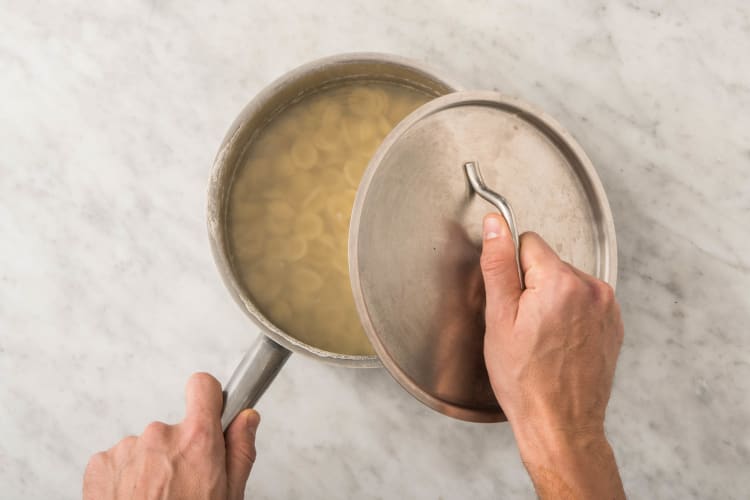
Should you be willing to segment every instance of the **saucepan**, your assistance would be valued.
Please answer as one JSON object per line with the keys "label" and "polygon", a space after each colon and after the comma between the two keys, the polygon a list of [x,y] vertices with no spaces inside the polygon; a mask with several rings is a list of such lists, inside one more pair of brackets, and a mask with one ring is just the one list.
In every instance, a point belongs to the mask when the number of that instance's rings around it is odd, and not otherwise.
{"label": "saucepan", "polygon": [[[226,386],[222,423],[225,428],[239,411],[255,403],[293,351],[342,366],[365,367],[384,366],[397,382],[421,402],[450,417],[476,422],[504,421],[504,414],[491,389],[483,357],[484,321],[484,296],[479,270],[482,217],[492,206],[507,220],[515,244],[520,286],[525,282],[519,265],[519,233],[529,229],[538,232],[567,262],[615,286],[618,252],[613,219],[604,189],[592,164],[578,143],[560,124],[540,110],[517,99],[491,91],[459,90],[457,85],[414,62],[382,54],[352,54],[315,61],[290,72],[262,91],[243,111],[227,133],[217,156],[209,184],[208,229],[215,260],[227,287],[244,312],[261,328],[262,335],[247,353]],[[397,123],[374,152],[359,183],[349,225],[348,260],[352,295],[362,327],[377,355],[355,355],[326,351],[304,343],[270,321],[236,275],[227,236],[227,203],[234,176],[255,136],[284,109],[310,94],[351,81],[386,81],[418,90],[434,97]]]}
{"label": "saucepan", "polygon": [[225,402],[222,417],[222,425],[224,430],[240,411],[255,404],[293,352],[313,357],[322,361],[345,367],[369,368],[381,366],[377,355],[352,355],[322,350],[297,339],[269,320],[240,280],[235,270],[227,236],[227,202],[235,171],[240,165],[247,147],[262,128],[289,105],[320,89],[352,80],[386,81],[408,86],[438,97],[458,90],[457,85],[420,64],[400,57],[381,54],[362,53],[341,55],[318,60],[295,69],[276,80],[257,95],[242,111],[231,126],[220,147],[211,172],[208,190],[207,223],[211,249],[220,274],[229,292],[246,316],[260,328],[261,334],[243,357],[224,389]]}

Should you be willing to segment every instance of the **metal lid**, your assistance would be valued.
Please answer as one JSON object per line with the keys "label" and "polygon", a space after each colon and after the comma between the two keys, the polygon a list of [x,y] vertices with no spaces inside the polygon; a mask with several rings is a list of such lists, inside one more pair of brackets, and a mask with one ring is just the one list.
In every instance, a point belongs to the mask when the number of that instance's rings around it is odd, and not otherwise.
{"label": "metal lid", "polygon": [[480,184],[468,180],[467,161],[478,165],[486,186],[500,193],[512,208],[519,232],[533,230],[546,239],[565,260],[615,286],[617,264],[614,225],[606,196],[594,168],[578,144],[554,120],[522,103],[493,92],[456,92],[428,102],[402,121],[386,138],[371,161],[357,192],[349,235],[349,265],[354,296],[362,324],[380,359],[395,379],[414,396],[437,411],[464,420],[486,422],[505,420],[491,388],[483,360],[484,292],[479,264],[482,217],[494,208],[477,194]]}

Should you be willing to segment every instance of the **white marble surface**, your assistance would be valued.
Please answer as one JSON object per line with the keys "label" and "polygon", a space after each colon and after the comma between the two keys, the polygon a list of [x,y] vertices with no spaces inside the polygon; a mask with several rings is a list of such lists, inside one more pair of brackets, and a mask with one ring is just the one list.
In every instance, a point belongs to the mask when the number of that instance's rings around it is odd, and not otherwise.
{"label": "white marble surface", "polygon": [[[321,56],[355,50],[387,51],[422,60],[461,78],[468,88],[495,88],[541,106],[567,126],[593,158],[611,199],[620,243],[620,297],[627,331],[608,417],[608,428],[630,498],[746,498],[750,491],[750,67],[750,5],[744,1],[484,1],[176,2],[32,2],[0,0],[0,471],[0,499],[77,498],[87,456],[156,419],[174,421],[181,416],[183,382],[192,371],[207,370],[224,379],[257,333],[223,290],[208,249],[204,219],[204,194],[208,171],[220,139],[237,112],[266,83],[296,65]],[[442,499],[534,497],[506,425],[470,425],[430,412],[405,393],[382,371],[351,371],[294,356],[260,404],[259,458],[248,485],[248,498],[411,498]]]}

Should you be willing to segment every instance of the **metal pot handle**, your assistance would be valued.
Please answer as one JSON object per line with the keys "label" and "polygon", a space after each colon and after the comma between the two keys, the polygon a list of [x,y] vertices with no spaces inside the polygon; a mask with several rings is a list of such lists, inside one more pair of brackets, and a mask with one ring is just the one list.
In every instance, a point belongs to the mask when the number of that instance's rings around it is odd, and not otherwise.
{"label": "metal pot handle", "polygon": [[516,265],[522,291],[525,288],[525,284],[520,263],[520,247],[519,238],[512,209],[507,200],[502,196],[486,186],[483,179],[477,162],[473,161],[464,163],[464,167],[466,175],[473,190],[481,197],[497,208],[508,224],[510,230],[514,245]]}
{"label": "metal pot handle", "polygon": [[244,409],[254,406],[278,373],[292,352],[265,336],[261,334],[254,344],[245,354],[231,376],[223,391],[224,402],[221,419],[222,430],[226,430],[235,417]]}

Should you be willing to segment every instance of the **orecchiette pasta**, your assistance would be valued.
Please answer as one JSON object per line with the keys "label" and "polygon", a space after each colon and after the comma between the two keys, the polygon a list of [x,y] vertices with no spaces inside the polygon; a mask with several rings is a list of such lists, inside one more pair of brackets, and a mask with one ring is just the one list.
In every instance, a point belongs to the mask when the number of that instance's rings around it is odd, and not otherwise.
{"label": "orecchiette pasta", "polygon": [[318,160],[318,152],[315,146],[308,136],[298,138],[294,143],[291,150],[291,157],[293,162],[296,167],[306,170],[314,167]]}
{"label": "orecchiette pasta", "polygon": [[298,234],[292,234],[285,242],[283,247],[280,252],[280,256],[285,259],[291,261],[297,261],[303,258],[307,252],[307,243],[306,239]]}
{"label": "orecchiette pasta", "polygon": [[323,281],[320,275],[311,269],[303,267],[295,270],[291,276],[294,281],[296,287],[298,287],[301,291],[310,293],[318,291],[323,286]]}
{"label": "orecchiette pasta", "polygon": [[373,351],[360,325],[349,283],[347,248],[349,223],[356,190],[370,158],[382,140],[401,119],[431,97],[418,91],[390,83],[352,81],[302,98],[282,111],[254,137],[234,177],[228,201],[227,233],[236,272],[249,294],[267,318],[289,334],[313,346],[333,352],[351,354],[369,354]]}
{"label": "orecchiette pasta", "polygon": [[323,233],[324,227],[323,220],[316,213],[303,213],[305,212],[299,214],[295,221],[294,230],[295,234],[300,236],[308,240],[314,239],[318,237]]}
{"label": "orecchiette pasta", "polygon": [[283,178],[287,179],[295,173],[296,167],[290,156],[285,156],[276,165],[276,172]]}

